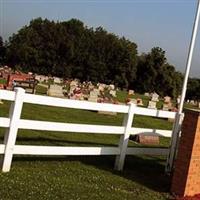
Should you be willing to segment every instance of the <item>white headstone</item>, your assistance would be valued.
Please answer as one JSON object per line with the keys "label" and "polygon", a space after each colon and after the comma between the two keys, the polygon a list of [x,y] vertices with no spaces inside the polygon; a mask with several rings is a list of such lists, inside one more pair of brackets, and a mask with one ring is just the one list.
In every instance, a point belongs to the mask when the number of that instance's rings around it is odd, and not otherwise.
{"label": "white headstone", "polygon": [[129,103],[133,103],[133,104],[137,105],[137,100],[133,98],[130,98],[130,99]]}
{"label": "white headstone", "polygon": [[191,105],[195,105],[195,101],[193,100],[191,100],[190,103]]}
{"label": "white headstone", "polygon": [[90,95],[89,96],[88,101],[95,102],[97,102],[99,93],[99,90],[97,89],[93,89],[95,90],[90,91]]}
{"label": "white headstone", "polygon": [[180,105],[180,96],[179,96],[176,101],[178,105],[179,103]]}
{"label": "white headstone", "polygon": [[111,90],[114,90],[115,88],[116,87],[112,84],[110,84],[109,87]]}
{"label": "white headstone", "polygon": [[156,106],[157,102],[155,101],[149,101],[148,108],[153,109],[157,109]]}
{"label": "white headstone", "polygon": [[48,90],[47,93],[49,96],[60,97],[64,97],[63,90],[62,91],[62,86],[58,85],[50,85]]}
{"label": "white headstone", "polygon": [[171,101],[171,97],[167,96],[165,96],[164,99],[164,103],[170,103]]}
{"label": "white headstone", "polygon": [[54,83],[61,84],[59,83],[63,83],[62,82],[61,78],[57,77],[54,77]]}
{"label": "white headstone", "polygon": [[134,95],[134,90],[129,90],[128,93],[128,95]]}
{"label": "white headstone", "polygon": [[42,83],[43,82],[47,82],[49,78],[47,77],[49,76],[40,75],[36,75],[35,78],[38,82]]}
{"label": "white headstone", "polygon": [[157,93],[153,93],[152,96],[151,101],[153,101],[158,102],[159,100],[159,95]]}
{"label": "white headstone", "polygon": [[163,105],[163,109],[161,110],[168,111],[169,109],[169,104],[164,103]]}
{"label": "white headstone", "polygon": [[111,97],[116,97],[116,91],[114,90],[110,90],[110,92],[109,93],[113,96]]}

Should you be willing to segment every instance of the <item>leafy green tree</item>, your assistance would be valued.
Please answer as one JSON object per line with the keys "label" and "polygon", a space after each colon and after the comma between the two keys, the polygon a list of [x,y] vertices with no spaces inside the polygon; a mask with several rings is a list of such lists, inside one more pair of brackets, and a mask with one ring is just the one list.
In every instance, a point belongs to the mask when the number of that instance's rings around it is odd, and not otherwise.
{"label": "leafy green tree", "polygon": [[147,92],[156,92],[160,95],[163,96],[168,95],[173,97],[177,97],[180,93],[180,89],[182,84],[182,79],[179,73],[175,71],[175,67],[166,62],[168,61],[167,60],[165,56],[165,51],[158,47],[154,47],[156,48],[152,48],[151,52],[150,52],[146,54],[142,54],[139,58],[137,72],[137,81],[135,82],[136,88],[138,91],[142,93]]}
{"label": "leafy green tree", "polygon": [[[150,52],[142,54],[138,56],[137,45],[133,42],[123,37],[119,37],[112,33],[108,33],[102,26],[95,29],[86,27],[83,22],[77,19],[72,19],[68,21],[60,22],[56,22],[41,18],[37,18],[30,21],[30,24],[21,28],[18,32],[10,37],[8,42],[5,46],[0,36],[0,64],[6,63],[14,68],[18,67],[26,72],[31,71],[35,73],[47,75],[49,74],[65,78],[78,78],[82,81],[88,80],[96,83],[101,82],[109,84],[113,83],[120,88],[133,89],[140,93],[154,91],[158,93],[162,96],[167,95],[177,97],[180,92],[182,85],[182,74],[176,71],[174,66],[168,63],[163,49],[159,47],[152,48]],[[197,99],[199,94],[197,91],[199,89],[198,80],[191,79],[188,89],[188,97]]]}
{"label": "leafy green tree", "polygon": [[6,51],[6,47],[4,45],[2,37],[0,35],[0,65],[3,65],[5,62]]}
{"label": "leafy green tree", "polygon": [[186,97],[188,99],[196,100],[200,101],[200,79],[195,78],[191,79],[191,77],[188,82],[188,85]]}

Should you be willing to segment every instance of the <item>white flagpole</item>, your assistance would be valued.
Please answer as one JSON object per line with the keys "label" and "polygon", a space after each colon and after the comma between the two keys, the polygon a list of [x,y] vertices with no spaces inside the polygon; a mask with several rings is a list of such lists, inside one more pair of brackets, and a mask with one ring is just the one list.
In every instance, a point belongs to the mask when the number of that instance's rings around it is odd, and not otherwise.
{"label": "white flagpole", "polygon": [[166,168],[166,172],[171,172],[173,167],[174,159],[175,161],[176,151],[177,145],[179,137],[181,125],[183,117],[183,107],[187,89],[187,85],[189,76],[193,54],[195,44],[198,28],[199,21],[200,15],[200,0],[197,0],[197,7],[195,19],[193,27],[193,29],[190,44],[188,56],[186,66],[185,74],[184,79],[181,96],[179,108],[177,114],[174,125],[173,130],[171,142],[171,144],[168,157]]}

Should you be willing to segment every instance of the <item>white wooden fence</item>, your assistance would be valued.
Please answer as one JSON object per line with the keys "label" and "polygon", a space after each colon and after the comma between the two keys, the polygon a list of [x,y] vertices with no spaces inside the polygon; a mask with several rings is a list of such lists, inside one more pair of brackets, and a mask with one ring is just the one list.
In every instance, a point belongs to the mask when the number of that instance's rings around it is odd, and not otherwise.
{"label": "white wooden fence", "polygon": [[[3,154],[2,167],[2,172],[8,172],[11,166],[12,160],[14,154],[33,155],[116,155],[115,169],[122,170],[123,168],[125,157],[127,155],[145,154],[146,155],[168,155],[169,149],[167,148],[127,148],[128,144],[129,136],[142,133],[171,137],[172,131],[166,130],[139,128],[132,127],[132,125],[134,114],[140,115],[151,116],[161,118],[175,118],[176,114],[175,112],[171,112],[137,107],[133,104],[127,105],[117,105],[102,103],[96,103],[84,101],[71,100],[30,94],[26,94],[22,88],[16,88],[15,91],[0,90],[0,99],[12,101],[9,113],[9,118],[0,117],[0,127],[4,127],[7,128],[4,138],[4,143],[0,145],[0,154]],[[43,121],[20,119],[23,103],[28,103],[61,107],[100,111],[110,111],[125,114],[123,125],[121,126],[93,125],[68,123],[63,123]],[[75,132],[83,133],[114,134],[121,135],[119,145],[118,147],[72,147],[48,146],[15,145],[17,136],[18,129],[24,129],[48,131]]]}

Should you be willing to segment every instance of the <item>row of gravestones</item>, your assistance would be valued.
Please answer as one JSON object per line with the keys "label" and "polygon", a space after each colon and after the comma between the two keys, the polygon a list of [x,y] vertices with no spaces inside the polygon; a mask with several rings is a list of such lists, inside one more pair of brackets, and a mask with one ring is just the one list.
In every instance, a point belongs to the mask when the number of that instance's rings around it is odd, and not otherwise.
{"label": "row of gravestones", "polygon": [[[113,85],[100,84],[100,83],[95,87],[91,82],[80,84],[77,79],[70,82],[70,87],[69,91],[65,91],[62,86],[58,85],[50,85],[47,94],[50,96],[64,97],[63,91],[64,92],[69,93],[68,98],[73,99],[84,100],[88,99],[87,100],[92,102],[96,102],[100,99],[103,101],[100,97],[107,90],[111,97],[116,97],[116,93],[115,86]],[[157,109],[157,104],[159,101],[159,96],[158,94],[154,92],[155,93],[145,93],[144,95],[151,98],[149,102],[148,103],[148,108],[153,109]],[[164,102],[163,107],[162,109],[167,111],[172,109],[173,107],[171,100],[171,97],[167,96],[165,97],[164,98]],[[130,102],[140,106],[144,106],[143,105],[142,99],[138,98],[139,99],[130,99]],[[191,101],[187,103],[189,103],[193,105],[196,105],[199,109],[200,107],[200,102]],[[129,89],[128,94],[133,96],[134,92],[134,91]],[[177,98],[177,106],[180,102],[180,98],[181,97]],[[83,93],[82,87],[86,88]]]}
{"label": "row of gravestones", "polygon": [[94,86],[91,82],[87,82],[79,83],[79,81],[78,80],[74,80],[70,82],[69,86],[69,90],[67,90],[63,89],[63,86],[57,85],[50,85],[47,91],[47,94],[50,96],[63,97],[65,96],[71,99],[82,100],[88,100],[94,102],[98,102],[98,99],[101,99],[103,102],[103,98],[105,98],[107,96],[109,96],[109,98],[113,98],[116,97],[116,93],[115,86],[113,85],[97,84],[97,86]]}
{"label": "row of gravestones", "polygon": [[[159,101],[159,96],[158,94],[154,92],[155,93],[145,93],[144,95],[150,98],[150,101],[148,103],[148,108],[153,109],[157,109],[157,104]],[[163,110],[168,111],[168,110],[172,110],[173,109],[173,105],[171,101],[171,97],[167,96],[165,98],[164,96]],[[131,102],[137,105],[142,106],[143,106],[143,104],[142,99],[138,98],[139,99],[130,99],[130,103]],[[179,104],[180,100],[180,98],[177,98],[177,104]]]}
{"label": "row of gravestones", "polygon": [[54,81],[53,82],[53,83],[58,84],[62,84],[63,83],[63,79],[58,77],[52,77],[41,75],[35,75],[35,79],[40,83],[46,82],[46,83],[50,80]]}

